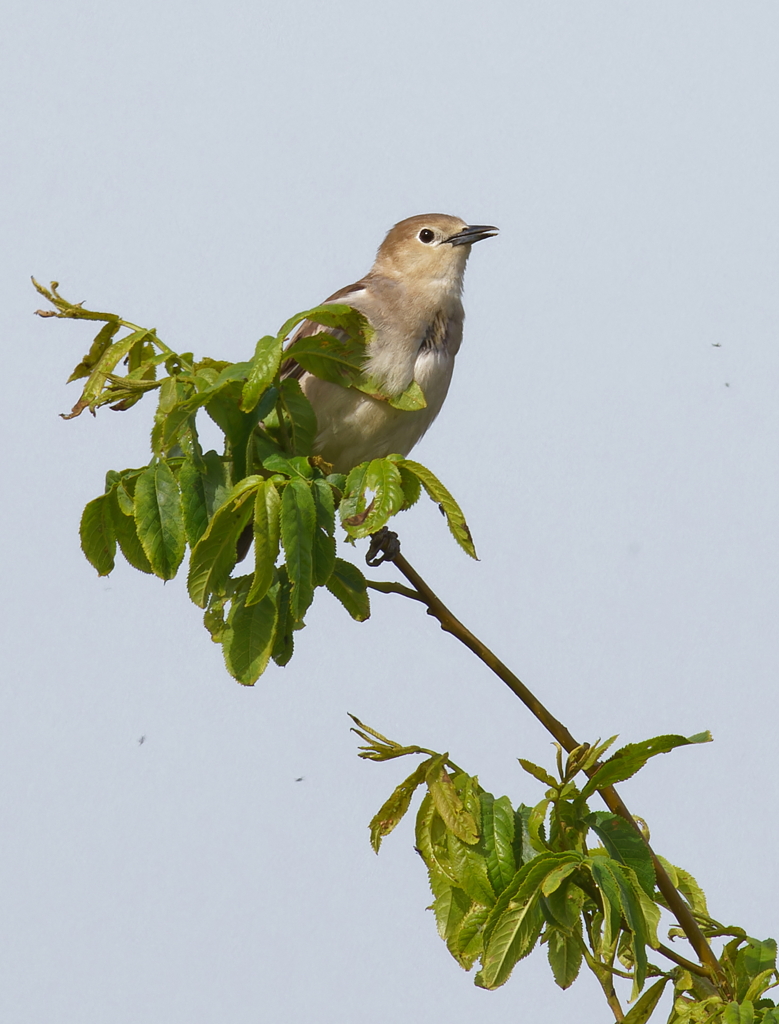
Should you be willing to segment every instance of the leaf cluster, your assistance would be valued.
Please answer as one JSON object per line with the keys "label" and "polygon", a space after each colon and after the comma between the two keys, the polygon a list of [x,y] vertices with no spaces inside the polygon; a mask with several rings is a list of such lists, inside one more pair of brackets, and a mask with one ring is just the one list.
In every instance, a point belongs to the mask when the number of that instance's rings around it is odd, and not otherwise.
{"label": "leaf cluster", "polygon": [[[494,797],[444,753],[395,743],[355,719],[355,731],[365,741],[359,756],[376,761],[416,754],[426,755],[411,775],[396,787],[369,824],[374,851],[407,813],[416,789],[425,789],[416,818],[416,848],[427,868],[437,929],[450,954],[466,971],[479,964],[474,983],[489,990],[505,984],[518,962],[543,945],[556,983],[562,988],[570,987],[584,964],[595,974],[618,1018],[634,1024],[647,1022],[669,983],[676,992],[669,1024],[717,1020],[729,1024],[779,1022],[779,1010],[764,993],[777,983],[776,942],[751,939],[741,929],[725,929],[709,917],[704,894],[691,874],[660,859],[707,935],[734,935],[719,958],[728,987],[720,990],[706,969],[671,954],[673,965],[666,969],[653,963],[649,956],[669,954],[657,935],[665,900],[657,888],[652,855],[644,836],[625,819],[610,812],[589,810],[588,799],[598,790],[637,773],[651,757],[683,745],[710,740],[707,732],[693,737],[665,736],[622,747],[601,763],[601,758],[616,738],[576,748],[565,759],[558,745],[557,776],[520,757],[521,768],[546,787],[544,797],[533,805],[513,804],[507,796]],[[614,987],[614,978],[630,980],[632,1008],[623,1015]],[[582,787],[576,783],[581,772],[590,777]],[[658,979],[645,990],[647,978]]]}
{"label": "leaf cluster", "polygon": [[[177,574],[189,549],[188,592],[193,602],[204,611],[204,623],[214,641],[222,645],[227,670],[241,683],[253,684],[271,661],[285,666],[294,652],[294,634],[302,628],[318,587],[327,589],[357,622],[370,617],[369,584],[356,564],[337,556],[336,521],[350,544],[381,529],[392,517],[416,504],[423,490],[440,508],[455,539],[470,556],[477,557],[467,524],[455,499],[433,473],[418,463],[395,454],[358,465],[347,475],[337,473],[313,451],[317,430],[316,416],[291,368],[297,366],[332,383],[357,389],[406,411],[425,407],[424,397],[416,383],[399,395],[386,395],[362,372],[373,331],[363,315],[346,305],[327,305],[292,316],[275,335],[261,337],[249,361],[233,363],[172,351],[152,329],[142,328],[113,314],[87,310],[62,298],[54,281],[49,289],[33,283],[54,308],[39,315],[102,322],[101,329],[68,380],[85,380],[80,397],[66,419],[106,406],[125,412],[153,390],[158,395],[151,436],[152,457],[148,465],[107,473],[104,492],[85,506],[80,527],[82,550],[100,576],[112,572],[118,549],[132,567],[168,581]],[[204,412],[224,434],[223,451],[202,451],[196,422]],[[241,575],[235,570],[252,547],[254,570]],[[302,323],[305,328],[285,349],[286,337]]]}

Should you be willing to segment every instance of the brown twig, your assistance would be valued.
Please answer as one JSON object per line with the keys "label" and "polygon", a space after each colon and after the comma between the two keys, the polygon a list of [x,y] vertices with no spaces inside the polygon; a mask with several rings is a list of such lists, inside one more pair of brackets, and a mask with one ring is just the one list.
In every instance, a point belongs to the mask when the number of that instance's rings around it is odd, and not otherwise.
{"label": "brown twig", "polygon": [[[411,584],[419,599],[426,605],[428,613],[439,621],[442,629],[455,637],[475,654],[508,686],[558,742],[569,753],[580,745],[567,729],[495,654],[454,616],[402,554],[393,551],[387,556]],[[628,821],[645,842],[653,861],[658,887],[706,971],[723,991],[730,996],[729,988],[721,966],[698,925],[689,907],[675,887],[668,874],[647,842],[635,820],[613,786],[607,786],[598,792],[610,810]],[[682,959],[663,947],[659,951],[678,964]],[[597,763],[586,772],[591,778],[602,765]],[[374,545],[380,547],[379,535],[374,535]],[[684,965],[689,967],[689,960]]]}

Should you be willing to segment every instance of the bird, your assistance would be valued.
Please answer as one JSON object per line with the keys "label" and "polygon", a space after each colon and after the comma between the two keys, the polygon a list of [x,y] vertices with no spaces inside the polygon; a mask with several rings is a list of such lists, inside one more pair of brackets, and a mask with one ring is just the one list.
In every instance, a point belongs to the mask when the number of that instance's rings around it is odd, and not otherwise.
{"label": "bird", "polygon": [[[426,408],[405,411],[360,391],[318,378],[290,359],[282,368],[283,377],[296,377],[315,414],[318,427],[312,450],[339,473],[347,473],[359,463],[396,454],[406,457],[436,419],[449,390],[455,359],[462,342],[464,314],[462,296],[464,271],[473,243],[496,235],[499,229],[490,225],[471,225],[456,216],[424,213],[395,223],[381,243],[373,266],[362,279],[335,292],[324,302],[350,305],[365,316],[374,330],[363,370],[376,382],[384,395],[399,396],[415,380],[425,396]],[[289,342],[318,333],[324,328],[310,321],[303,321]]]}

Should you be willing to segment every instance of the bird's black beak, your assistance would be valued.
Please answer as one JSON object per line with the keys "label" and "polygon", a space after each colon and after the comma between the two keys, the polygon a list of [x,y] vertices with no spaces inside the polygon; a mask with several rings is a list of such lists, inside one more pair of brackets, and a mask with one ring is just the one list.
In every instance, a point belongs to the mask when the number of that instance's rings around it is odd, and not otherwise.
{"label": "bird's black beak", "polygon": [[498,233],[498,229],[493,226],[479,225],[471,225],[466,227],[456,234],[445,240],[452,245],[470,244],[483,239],[493,237]]}

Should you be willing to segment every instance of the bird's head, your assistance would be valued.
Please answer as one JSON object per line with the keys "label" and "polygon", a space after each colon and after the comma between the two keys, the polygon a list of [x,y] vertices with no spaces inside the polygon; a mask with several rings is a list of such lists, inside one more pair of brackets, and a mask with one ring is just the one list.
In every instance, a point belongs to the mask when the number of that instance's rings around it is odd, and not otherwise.
{"label": "bird's head", "polygon": [[458,217],[440,214],[428,214],[411,217],[400,222],[390,230],[379,249],[375,265],[375,270],[388,276],[400,276],[407,280],[415,279],[421,282],[439,282],[445,287],[461,289],[465,265],[473,243],[482,239],[492,237],[497,233],[497,227],[482,225],[469,225]]}

